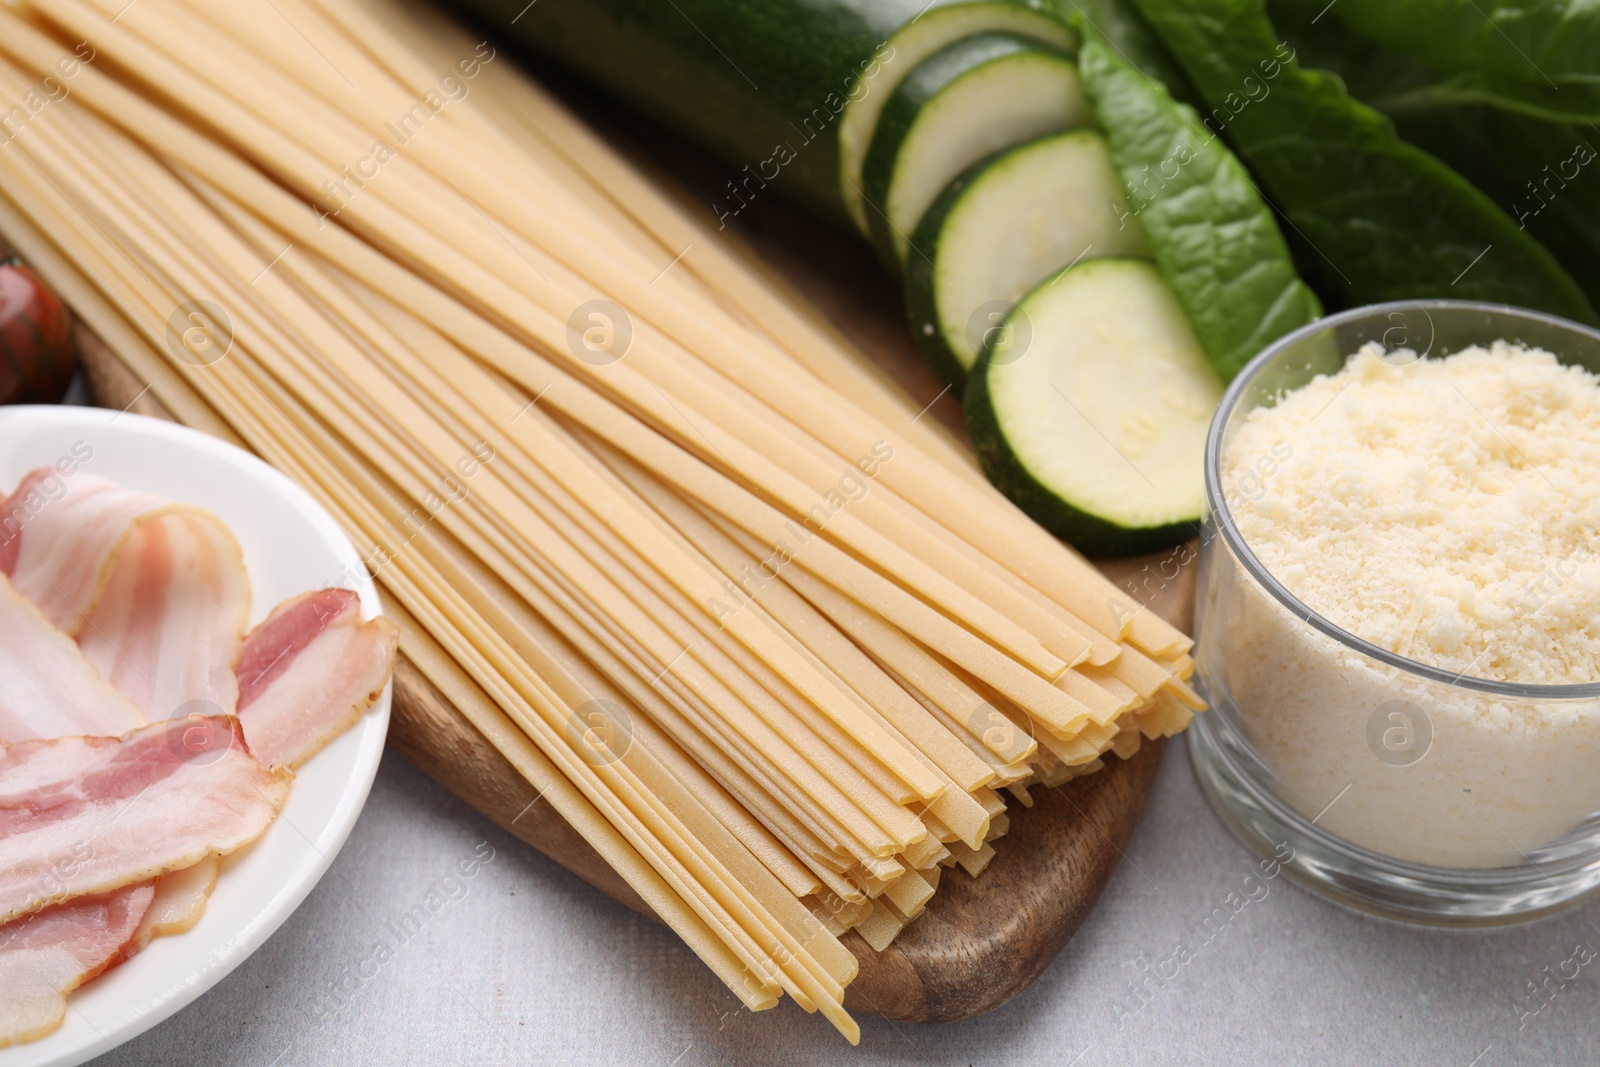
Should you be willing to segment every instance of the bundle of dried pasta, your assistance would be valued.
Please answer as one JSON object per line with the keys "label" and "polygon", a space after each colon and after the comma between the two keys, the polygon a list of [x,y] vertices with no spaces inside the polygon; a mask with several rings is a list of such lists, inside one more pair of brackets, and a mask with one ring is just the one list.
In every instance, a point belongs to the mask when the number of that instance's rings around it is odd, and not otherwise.
{"label": "bundle of dried pasta", "polygon": [[1137,605],[991,490],[963,455],[790,296],[641,177],[485,44],[390,0],[21,0],[0,12],[0,95],[15,100],[55,85],[0,154],[0,225],[179,418],[236,437],[309,488],[350,531],[394,603],[406,653],[753,1010],[785,993],[857,1037],[841,999],[858,963],[838,937],[853,929],[879,951],[927,906],[947,866],[979,875],[1007,824],[1002,789],[1025,802],[1030,784],[1055,785],[1184,726],[1195,708],[1186,637]]}

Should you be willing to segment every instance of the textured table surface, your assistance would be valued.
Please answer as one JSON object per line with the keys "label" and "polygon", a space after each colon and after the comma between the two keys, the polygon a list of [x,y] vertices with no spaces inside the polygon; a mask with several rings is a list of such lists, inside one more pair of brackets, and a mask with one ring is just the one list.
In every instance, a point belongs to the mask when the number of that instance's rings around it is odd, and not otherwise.
{"label": "textured table surface", "polygon": [[[304,1065],[591,1064],[687,1067],[703,1064],[1199,1064],[1379,1063],[1482,1066],[1600,1063],[1600,958],[1545,1000],[1528,1001],[1527,982],[1556,973],[1580,945],[1600,947],[1600,902],[1534,924],[1486,933],[1425,931],[1368,919],[1323,903],[1279,876],[1268,880],[1204,804],[1181,741],[1171,746],[1143,820],[1102,903],[1064,953],[1030,989],[999,1011],[967,1023],[936,1027],[863,1020],[863,1043],[853,1054],[820,1016],[808,1016],[786,1000],[774,1011],[752,1016],[664,929],[626,910],[500,831],[392,752],[387,755],[370,801],[334,867],[275,937],[207,995],[163,1024],[94,1062],[103,1067],[200,1063],[249,1067]],[[462,859],[491,857],[470,881],[447,878]],[[1165,958],[1177,975],[1160,984],[1145,976]],[[1143,978],[1145,1003],[1128,993]]]}

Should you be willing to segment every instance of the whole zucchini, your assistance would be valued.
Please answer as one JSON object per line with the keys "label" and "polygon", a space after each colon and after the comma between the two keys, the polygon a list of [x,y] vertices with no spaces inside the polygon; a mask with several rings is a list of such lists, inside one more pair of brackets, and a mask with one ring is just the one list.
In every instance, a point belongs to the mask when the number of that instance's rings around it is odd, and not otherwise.
{"label": "whole zucchini", "polygon": [[538,0],[455,0],[449,5],[477,19],[486,32],[566,70],[714,154],[731,167],[728,182],[709,209],[723,226],[769,188],[831,222],[865,230],[868,211],[859,200],[859,171],[882,101],[921,59],[954,40],[991,29],[1020,33],[1060,47],[1072,47],[1074,37],[1057,18],[1022,0],[810,0]]}

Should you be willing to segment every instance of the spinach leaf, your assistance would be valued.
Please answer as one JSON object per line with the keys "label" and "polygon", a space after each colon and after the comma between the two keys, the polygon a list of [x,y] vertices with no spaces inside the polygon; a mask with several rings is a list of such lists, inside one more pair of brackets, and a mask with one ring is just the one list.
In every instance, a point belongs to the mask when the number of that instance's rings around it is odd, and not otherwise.
{"label": "spinach leaf", "polygon": [[1519,304],[1591,323],[1600,321],[1581,290],[1550,253],[1492,201],[1438,159],[1401,140],[1389,119],[1349,95],[1338,77],[1298,65],[1293,48],[1278,38],[1260,0],[1135,0],[1139,9],[1178,59],[1211,109],[1203,119],[1208,129],[1221,129],[1264,185],[1274,207],[1291,223],[1290,241],[1302,270],[1329,304],[1347,306],[1418,297],[1453,297]]}
{"label": "spinach leaf", "polygon": [[1568,0],[1526,0],[1522,3],[1479,4],[1476,0],[1338,0],[1331,11],[1344,24],[1374,42],[1423,60],[1442,79],[1428,87],[1427,99],[1437,103],[1493,103],[1551,120],[1600,115],[1600,6]]}
{"label": "spinach leaf", "polygon": [[1597,123],[1552,122],[1492,106],[1444,104],[1395,113],[1396,126],[1408,140],[1444,159],[1506,210],[1519,226],[1547,247],[1585,289],[1591,301],[1600,306],[1600,130]]}
{"label": "spinach leaf", "polygon": [[1401,54],[1363,38],[1332,17],[1316,17],[1329,9],[1322,0],[1269,0],[1269,11],[1276,26],[1299,52],[1301,61],[1339,73],[1349,91],[1390,116],[1404,140],[1432,153],[1472,182],[1532,236],[1543,244],[1584,288],[1592,303],[1600,304],[1600,123],[1584,118],[1560,121],[1536,117],[1513,102],[1492,97],[1488,103],[1461,99],[1448,88],[1448,81],[1428,71],[1417,57]]}
{"label": "spinach leaf", "polygon": [[1266,0],[1267,15],[1277,34],[1293,49],[1301,66],[1314,67],[1338,75],[1352,95],[1382,111],[1378,100],[1416,94],[1444,93],[1443,79],[1433,73],[1421,59],[1385,47],[1344,26],[1334,15],[1339,0],[1331,8],[1326,0]]}
{"label": "spinach leaf", "polygon": [[1114,162],[1127,189],[1128,204],[1150,240],[1157,261],[1189,319],[1200,344],[1224,381],[1230,380],[1251,357],[1276,338],[1319,317],[1321,310],[1315,295],[1296,275],[1292,258],[1270,210],[1260,198],[1243,165],[1199,120],[1193,109],[1173,101],[1166,89],[1136,68],[1085,21],[1079,67],[1084,88],[1110,143]]}

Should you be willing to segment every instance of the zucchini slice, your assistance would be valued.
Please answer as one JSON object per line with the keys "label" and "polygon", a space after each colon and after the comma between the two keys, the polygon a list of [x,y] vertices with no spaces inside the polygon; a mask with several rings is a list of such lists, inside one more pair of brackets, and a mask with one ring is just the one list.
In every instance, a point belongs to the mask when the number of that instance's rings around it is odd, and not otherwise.
{"label": "zucchini slice", "polygon": [[1150,257],[1151,251],[1142,226],[1128,206],[1105,136],[1086,128],[1053,135],[1010,150],[977,165],[951,183],[923,216],[911,243],[917,252],[906,261],[906,306],[915,342],[928,360],[959,393],[974,363],[984,334],[1041,281],[1070,264],[1096,257]]}
{"label": "zucchini slice", "polygon": [[968,427],[982,466],[993,483],[1040,524],[1090,554],[1123,555],[1155,551],[1194,535],[1204,506],[1202,456],[1207,430],[1223,387],[1159,268],[1146,260],[1094,259],[1068,268],[1031,292],[995,332],[967,386],[965,403]]}
{"label": "zucchini slice", "polygon": [[989,33],[967,38],[936,53],[909,73],[884,106],[864,167],[864,180],[874,241],[890,270],[897,270],[907,257],[910,237],[924,213],[948,184],[972,164],[1003,149],[1052,133],[1092,123],[1092,114],[1081,89],[1075,64],[1065,55],[1011,34]]}
{"label": "zucchini slice", "polygon": [[932,54],[964,38],[987,32],[1006,32],[1043,43],[1069,55],[1077,49],[1077,36],[1055,17],[1012,0],[983,0],[936,4],[892,34],[880,52],[883,61],[858,77],[838,122],[838,139],[841,198],[853,221],[864,236],[872,236],[863,192],[863,168],[884,104],[906,76]]}

